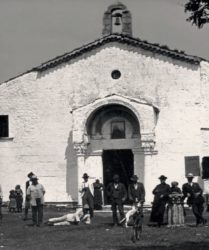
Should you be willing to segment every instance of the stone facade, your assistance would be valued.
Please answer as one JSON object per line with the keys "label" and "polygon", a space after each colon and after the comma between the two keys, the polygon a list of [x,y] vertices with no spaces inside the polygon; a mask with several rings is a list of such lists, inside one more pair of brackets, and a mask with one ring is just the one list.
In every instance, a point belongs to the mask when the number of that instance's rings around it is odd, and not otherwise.
{"label": "stone facade", "polygon": [[[46,201],[62,202],[72,200],[78,200],[78,187],[84,172],[88,173],[92,179],[99,178],[103,182],[103,169],[102,154],[104,149],[131,149],[134,156],[134,171],[145,184],[147,204],[152,201],[152,190],[157,183],[159,175],[163,174],[167,176],[169,183],[174,180],[179,181],[180,185],[185,181],[185,168],[184,157],[197,155],[201,157],[207,156],[209,148],[209,102],[208,98],[209,80],[209,63],[205,61],[195,64],[128,44],[115,41],[109,41],[99,46],[95,46],[83,53],[71,59],[49,68],[40,71],[35,69],[16,78],[0,84],[0,115],[9,115],[9,138],[0,138],[0,165],[1,171],[0,180],[4,193],[4,200],[8,199],[9,190],[17,184],[24,186],[27,174],[31,171],[37,174],[41,183],[46,187]],[[140,127],[138,136],[117,140],[109,138],[89,138],[87,125],[94,112],[110,105],[117,105],[129,110],[132,116],[136,118]],[[112,79],[111,72],[118,69],[122,75],[117,79]],[[132,128],[127,119],[127,127],[131,132]]]}

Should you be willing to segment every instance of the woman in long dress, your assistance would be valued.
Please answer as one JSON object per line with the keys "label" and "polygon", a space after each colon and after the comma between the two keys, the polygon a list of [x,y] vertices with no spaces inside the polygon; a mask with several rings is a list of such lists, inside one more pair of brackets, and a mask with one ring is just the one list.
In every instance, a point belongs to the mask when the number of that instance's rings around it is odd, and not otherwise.
{"label": "woman in long dress", "polygon": [[93,184],[94,190],[94,209],[96,210],[100,210],[102,209],[103,201],[102,196],[103,186],[102,182],[101,184],[98,178]]}
{"label": "woman in long dress", "polygon": [[163,175],[162,174],[159,178],[161,183],[155,187],[153,191],[154,197],[150,219],[150,222],[153,223],[157,223],[158,227],[159,226],[163,225],[164,214],[166,205],[170,192],[170,186],[167,184],[165,182],[167,178]]}

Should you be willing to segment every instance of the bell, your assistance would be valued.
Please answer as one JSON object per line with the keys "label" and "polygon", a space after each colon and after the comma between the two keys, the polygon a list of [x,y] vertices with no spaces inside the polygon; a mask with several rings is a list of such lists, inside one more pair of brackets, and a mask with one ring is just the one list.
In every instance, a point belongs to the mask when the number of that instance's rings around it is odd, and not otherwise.
{"label": "bell", "polygon": [[121,17],[117,16],[115,21],[115,25],[118,26],[122,23],[120,23],[120,18]]}

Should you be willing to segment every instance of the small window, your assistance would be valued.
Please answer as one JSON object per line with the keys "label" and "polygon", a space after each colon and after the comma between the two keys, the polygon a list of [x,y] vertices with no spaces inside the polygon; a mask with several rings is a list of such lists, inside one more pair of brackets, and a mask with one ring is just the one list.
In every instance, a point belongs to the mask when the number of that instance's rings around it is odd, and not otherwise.
{"label": "small window", "polygon": [[114,139],[121,139],[125,138],[125,122],[123,121],[118,121],[116,122],[112,122],[111,125],[111,138]]}
{"label": "small window", "polygon": [[113,70],[111,74],[112,78],[115,79],[119,79],[121,76],[121,72],[118,70]]}
{"label": "small window", "polygon": [[209,157],[203,157],[202,162],[202,178],[205,179],[209,179]]}
{"label": "small window", "polygon": [[9,132],[8,119],[9,121],[8,115],[0,115],[0,137],[9,137]]}

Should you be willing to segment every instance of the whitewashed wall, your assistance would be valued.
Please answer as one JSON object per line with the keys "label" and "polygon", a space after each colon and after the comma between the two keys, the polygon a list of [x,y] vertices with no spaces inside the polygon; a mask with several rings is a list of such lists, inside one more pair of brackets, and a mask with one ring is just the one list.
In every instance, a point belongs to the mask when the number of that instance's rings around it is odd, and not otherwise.
{"label": "whitewashed wall", "polygon": [[[85,54],[70,62],[48,70],[42,73],[32,72],[0,85],[0,114],[9,115],[10,125],[10,136],[14,140],[0,141],[0,181],[3,188],[5,200],[8,200],[8,192],[17,184],[21,184],[24,188],[27,173],[33,171],[39,176],[40,180],[46,187],[46,201],[66,201],[70,199],[77,199],[77,178],[76,157],[72,143],[72,109],[84,106],[98,99],[111,94],[119,94],[124,96],[142,99],[159,107],[160,111],[157,125],[155,130],[156,136],[156,148],[158,155],[145,159],[152,168],[147,169],[147,197],[147,201],[152,201],[151,191],[158,182],[159,175],[163,174],[168,176],[168,182],[175,180],[179,181],[181,185],[185,180],[184,156],[202,155],[202,140],[200,128],[203,122],[202,118],[206,106],[208,111],[209,103],[206,96],[202,97],[208,88],[202,89],[200,79],[200,68],[197,66],[129,46],[116,43],[111,43]],[[209,69],[208,64],[204,63],[204,85],[208,85]],[[121,78],[117,80],[111,79],[111,72],[116,69],[121,70]],[[203,101],[208,103],[203,105]]]}

